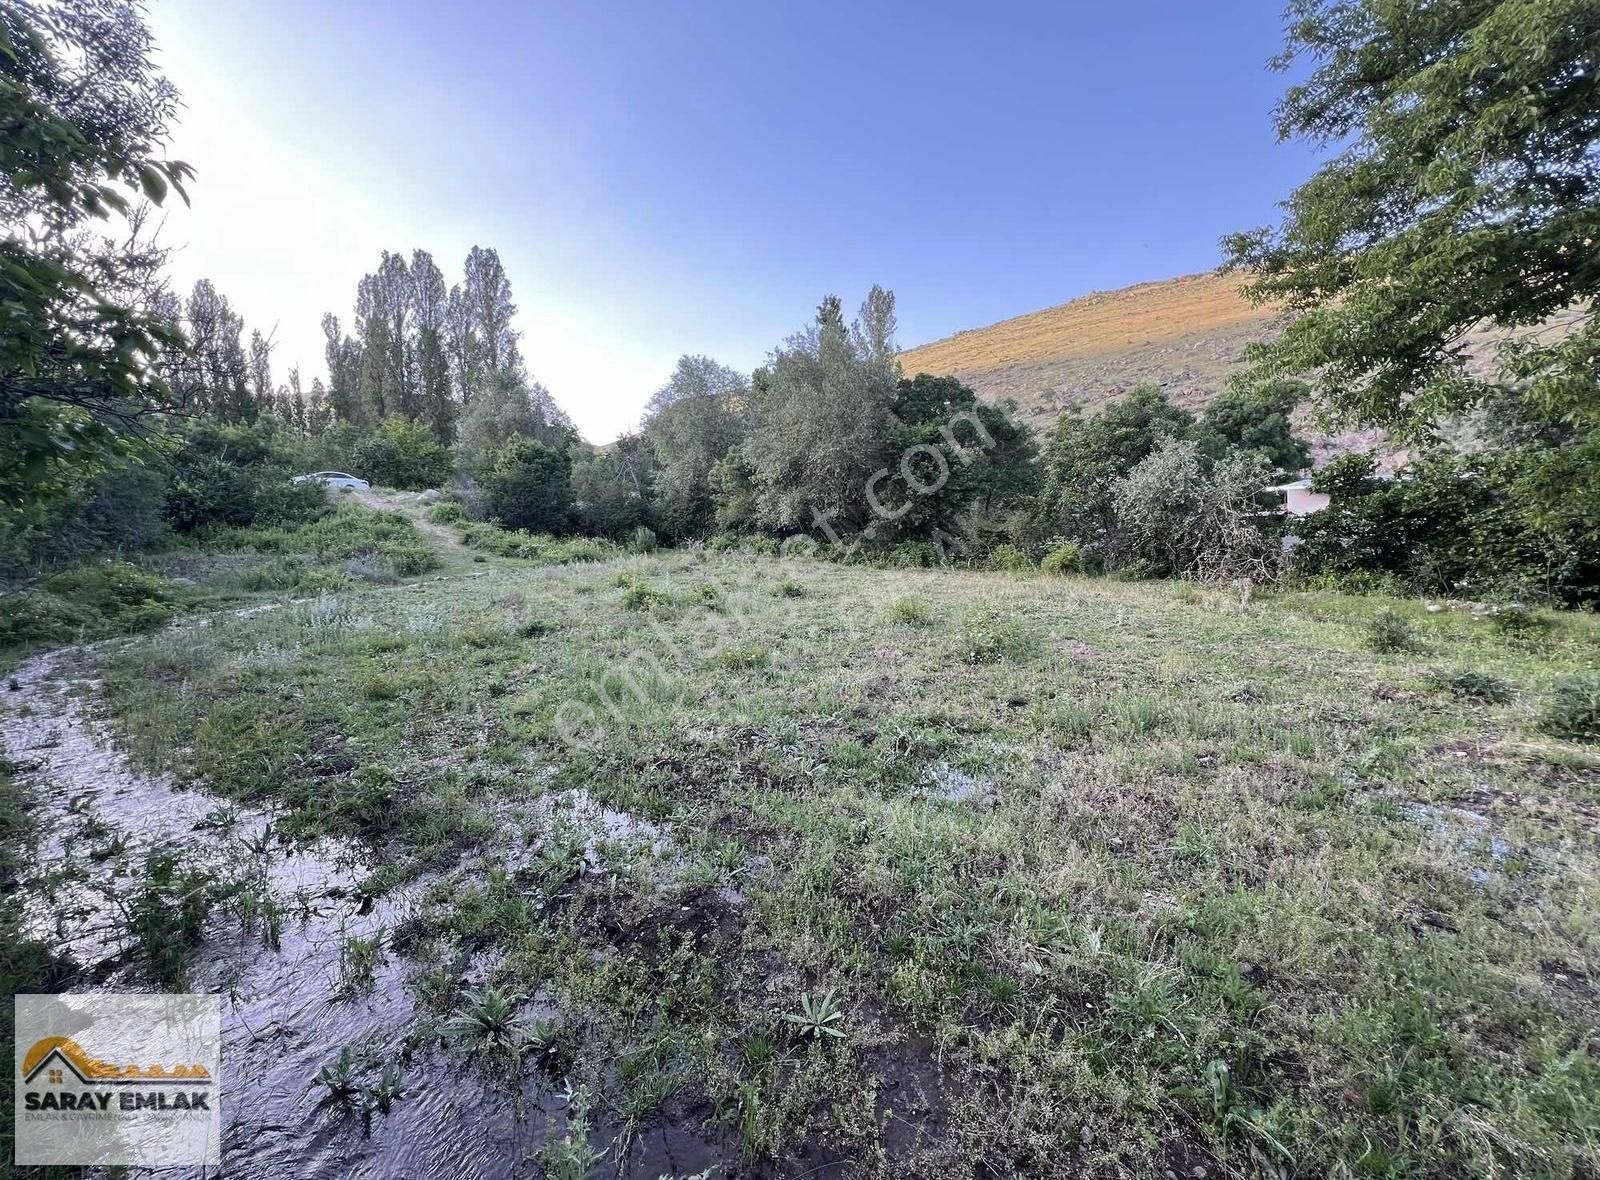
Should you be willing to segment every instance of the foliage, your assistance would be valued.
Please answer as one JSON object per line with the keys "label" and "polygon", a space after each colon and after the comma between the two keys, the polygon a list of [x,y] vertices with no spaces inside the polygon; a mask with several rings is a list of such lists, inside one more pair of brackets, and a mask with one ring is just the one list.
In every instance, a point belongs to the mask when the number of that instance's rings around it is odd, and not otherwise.
{"label": "foliage", "polygon": [[658,547],[658,539],[653,530],[641,525],[632,532],[627,539],[626,546],[629,552],[640,554],[655,552]]}
{"label": "foliage", "polygon": [[605,540],[590,538],[572,538],[560,539],[547,535],[535,535],[521,530],[507,530],[485,522],[471,522],[461,527],[462,541],[470,547],[503,557],[523,559],[553,565],[602,560],[615,554],[615,547]]}
{"label": "foliage", "polygon": [[1044,572],[1059,575],[1078,574],[1084,572],[1084,562],[1081,548],[1077,543],[1069,541],[1052,548],[1041,561],[1041,568]]}
{"label": "foliage", "polygon": [[166,579],[124,562],[104,560],[71,567],[45,578],[33,588],[0,597],[0,648],[23,644],[42,644],[150,630],[168,621],[176,607],[175,587]]}
{"label": "foliage", "polygon": [[435,523],[451,524],[463,521],[466,515],[464,507],[460,502],[446,499],[430,506],[427,513],[429,520]]}
{"label": "foliage", "polygon": [[[1600,50],[1600,21],[1590,0],[1430,3],[1419,0],[1295,0],[1280,67],[1304,73],[1276,108],[1278,134],[1341,148],[1287,200],[1284,224],[1226,239],[1230,265],[1252,276],[1246,290],[1254,299],[1282,304],[1294,318],[1281,338],[1248,353],[1257,374],[1311,374],[1319,399],[1346,420],[1385,427],[1415,441],[1431,438],[1443,418],[1489,405],[1537,425],[1545,437],[1582,453],[1561,465],[1568,478],[1529,486],[1530,502],[1558,516],[1600,516],[1600,368],[1600,321],[1585,313],[1569,333],[1543,337],[1522,331],[1600,296],[1600,272],[1591,264],[1600,200],[1600,92],[1593,86],[1593,63]],[[1479,376],[1466,369],[1458,344],[1465,332],[1484,324],[1512,330],[1495,372]]]}
{"label": "foliage", "polygon": [[838,1001],[835,990],[831,988],[819,994],[803,993],[799,998],[797,1011],[784,1015],[784,1021],[794,1026],[799,1034],[820,1041],[827,1039],[843,1040],[846,1035],[844,1024],[844,1012]]}
{"label": "foliage", "polygon": [[1209,470],[1196,442],[1167,439],[1112,487],[1115,526],[1111,549],[1120,565],[1148,576],[1191,576],[1213,580],[1268,576],[1274,567],[1276,543],[1256,522],[1257,508],[1252,497],[1267,481],[1269,470],[1258,453],[1246,451],[1233,452]]}
{"label": "foliage", "polygon": [[182,866],[180,851],[164,846],[151,849],[146,858],[143,881],[131,900],[129,927],[138,944],[151,977],[158,985],[173,991],[185,990],[188,956],[201,937],[217,883],[203,868]]}
{"label": "foliage", "polygon": [[1024,551],[1009,543],[1002,543],[991,549],[985,560],[985,567],[991,570],[1015,572],[1028,572],[1036,569],[1035,564]]}
{"label": "foliage", "polygon": [[[153,368],[165,352],[183,347],[181,339],[153,306],[149,269],[108,236],[81,232],[96,220],[131,213],[133,200],[161,204],[172,190],[187,200],[188,164],[163,158],[168,123],[177,108],[176,91],[155,71],[150,35],[135,6],[113,0],[13,0],[0,10],[0,223],[8,228],[0,246],[0,304],[6,318],[0,334],[0,503],[14,505],[59,493],[68,475],[124,455],[123,439],[149,434],[148,416],[170,403],[170,389]],[[135,237],[143,215],[134,212]]]}
{"label": "foliage", "polygon": [[566,531],[571,521],[572,502],[569,454],[531,438],[510,439],[495,455],[481,478],[479,487],[484,515],[505,529],[557,533]]}
{"label": "foliage", "polygon": [[476,394],[464,413],[459,428],[457,451],[463,468],[472,474],[482,474],[492,469],[516,442],[537,442],[564,453],[576,435],[570,422],[541,384],[530,383],[518,372],[502,372],[489,379],[485,387]]}
{"label": "foliage", "polygon": [[1315,476],[1312,488],[1331,495],[1329,508],[1294,522],[1300,543],[1293,553],[1292,565],[1300,574],[1392,573],[1417,592],[1484,598],[1527,595],[1572,604],[1597,601],[1600,592],[1600,523],[1574,517],[1558,522],[1540,509],[1537,493],[1527,492],[1529,476],[1543,468],[1541,456],[1530,448],[1466,454],[1440,450],[1426,453],[1394,479],[1378,479],[1370,456],[1346,455],[1333,460]]}
{"label": "foliage", "polygon": [[1462,669],[1447,673],[1436,673],[1429,676],[1429,686],[1462,699],[1492,704],[1505,704],[1513,699],[1514,693],[1510,684],[1500,677],[1474,669]]}
{"label": "foliage", "polygon": [[33,500],[0,517],[8,523],[0,529],[0,568],[19,570],[28,566],[47,566],[95,554],[136,552],[156,547],[167,539],[169,531],[166,518],[166,482],[158,470],[136,463],[115,463],[98,470],[75,473],[62,479],[58,497]]}
{"label": "foliage", "polygon": [[314,520],[328,511],[327,490],[319,481],[295,482],[295,456],[269,422],[247,427],[221,425],[200,420],[176,435],[168,464],[167,516],[175,529],[186,533],[210,525],[243,526],[291,526]]}
{"label": "foliage", "polygon": [[899,378],[893,334],[895,327],[893,295],[874,286],[853,326],[846,325],[837,297],[824,299],[814,323],[774,351],[771,365],[752,380],[750,396],[755,423],[740,451],[752,474],[757,521],[767,529],[791,531],[827,527],[842,533],[860,531],[873,516],[865,487],[879,467]]}
{"label": "foliage", "polygon": [[449,449],[438,442],[430,428],[419,421],[395,416],[385,419],[374,432],[361,440],[353,449],[350,462],[352,473],[377,485],[400,489],[436,488],[447,482],[451,475],[452,459]]}
{"label": "foliage", "polygon": [[1422,646],[1421,639],[1414,624],[1407,616],[1393,609],[1385,609],[1370,618],[1367,629],[1367,641],[1370,649],[1381,654],[1403,653],[1419,651]]}
{"label": "foliage", "polygon": [[582,531],[590,535],[621,539],[640,528],[647,527],[652,515],[651,500],[655,484],[655,454],[644,436],[630,434],[620,438],[603,450],[586,447],[578,449],[572,464],[572,486],[575,522]]}
{"label": "foliage", "polygon": [[1115,525],[1113,490],[1116,483],[1153,452],[1162,440],[1186,435],[1194,420],[1186,411],[1172,405],[1157,386],[1139,386],[1092,418],[1083,418],[1075,408],[1062,415],[1044,453],[1039,514],[1041,526],[1062,537],[1075,540],[1098,559],[1108,550]]}
{"label": "foliage", "polygon": [[743,437],[747,424],[741,412],[749,400],[749,384],[743,376],[706,356],[683,356],[667,385],[657,392],[646,407],[644,432],[658,463],[656,478],[657,513],[669,537],[705,537],[714,523],[712,470]]}
{"label": "foliage", "polygon": [[1228,388],[1208,403],[1190,435],[1211,461],[1220,461],[1233,452],[1252,452],[1259,455],[1269,470],[1284,475],[1298,473],[1310,465],[1309,450],[1305,442],[1294,434],[1290,415],[1309,392],[1304,383],[1293,380],[1280,380],[1258,387]]}
{"label": "foliage", "polygon": [[1540,717],[1541,728],[1555,736],[1585,742],[1600,742],[1600,673],[1577,673],[1557,678]]}

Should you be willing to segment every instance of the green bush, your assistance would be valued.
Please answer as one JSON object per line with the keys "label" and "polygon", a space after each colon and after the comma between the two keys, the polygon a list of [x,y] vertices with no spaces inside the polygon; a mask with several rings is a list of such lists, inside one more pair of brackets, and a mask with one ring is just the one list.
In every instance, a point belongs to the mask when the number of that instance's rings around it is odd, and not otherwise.
{"label": "green bush", "polygon": [[621,600],[622,605],[629,610],[652,613],[659,613],[671,607],[674,600],[670,593],[641,580],[629,578],[624,585]]}
{"label": "green bush", "polygon": [[1079,574],[1083,572],[1084,566],[1082,550],[1076,542],[1065,542],[1052,550],[1041,560],[1041,569],[1045,572],[1058,575]]}
{"label": "green bush", "polygon": [[460,522],[465,519],[465,510],[459,502],[451,500],[445,500],[432,505],[428,511],[428,517],[432,522],[447,524]]}
{"label": "green bush", "polygon": [[991,570],[1013,572],[1028,572],[1036,568],[1025,552],[1016,546],[1008,543],[1002,543],[991,550],[986,559],[986,567]]}
{"label": "green bush", "polygon": [[480,482],[485,515],[505,529],[558,533],[567,529],[571,515],[570,461],[567,453],[531,439],[518,437],[499,450]]}
{"label": "green bush", "polygon": [[658,548],[658,539],[656,533],[647,526],[640,525],[630,534],[626,543],[626,548],[632,553],[652,553]]}
{"label": "green bush", "polygon": [[71,567],[42,581],[36,588],[7,597],[6,608],[0,615],[0,647],[28,643],[53,643],[149,630],[165,623],[175,611],[174,587],[167,579],[123,562],[105,560]]}
{"label": "green bush", "polygon": [[1549,618],[1528,605],[1513,602],[1498,604],[1493,607],[1489,616],[1491,624],[1497,632],[1508,637],[1520,639],[1532,639],[1541,636],[1550,630],[1553,624]]}
{"label": "green bush", "polygon": [[352,450],[350,463],[353,473],[377,485],[401,489],[417,489],[438,487],[450,479],[453,466],[450,450],[438,442],[426,425],[399,416],[385,419],[375,432],[362,439]]}
{"label": "green bush", "polygon": [[1600,674],[1584,673],[1563,676],[1554,683],[1540,720],[1540,727],[1552,736],[1585,742],[1600,742]]}
{"label": "green bush", "polygon": [[1413,623],[1404,615],[1392,609],[1387,609],[1377,614],[1369,621],[1367,629],[1367,643],[1372,651],[1382,654],[1413,652],[1421,649],[1421,639]]}
{"label": "green bush", "polygon": [[883,550],[878,564],[891,568],[936,568],[942,564],[939,548],[931,542],[923,541],[907,541],[894,544]]}

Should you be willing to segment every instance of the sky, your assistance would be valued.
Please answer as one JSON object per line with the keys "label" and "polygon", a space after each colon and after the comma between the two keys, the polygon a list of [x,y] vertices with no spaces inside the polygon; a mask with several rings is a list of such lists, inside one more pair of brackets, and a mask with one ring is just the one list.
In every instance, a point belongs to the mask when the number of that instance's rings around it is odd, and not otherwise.
{"label": "sky", "polygon": [[1270,114],[1286,80],[1265,67],[1283,39],[1275,0],[836,4],[780,0],[612,2],[481,0],[149,0],[158,63],[185,99],[170,153],[196,167],[191,209],[173,208],[163,230],[179,289],[209,276],[252,326],[273,334],[276,379],[297,363],[306,385],[323,374],[321,316],[331,310],[349,324],[357,282],[386,250],[428,249],[453,283],[472,244],[497,247],[513,284],[527,365],[594,443],[631,429],[682,353],[704,354],[749,371],[835,292],[853,309],[875,281],[896,292],[904,348],[1098,291],[1215,267],[1221,234],[1274,221],[1277,205],[1315,164],[1305,147],[1277,143]]}

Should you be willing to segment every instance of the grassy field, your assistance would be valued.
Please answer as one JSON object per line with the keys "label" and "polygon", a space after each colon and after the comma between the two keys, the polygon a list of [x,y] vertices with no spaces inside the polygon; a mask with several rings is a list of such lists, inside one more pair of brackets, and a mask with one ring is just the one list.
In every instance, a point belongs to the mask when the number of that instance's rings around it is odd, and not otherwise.
{"label": "grassy field", "polygon": [[[721,1149],[713,1174],[1050,1175],[1581,1176],[1600,1166],[1600,828],[1600,756],[1540,728],[1556,679],[1600,660],[1600,627],[1580,616],[1510,634],[1470,612],[1311,594],[1238,598],[1193,587],[943,571],[894,571],[681,551],[554,566],[449,547],[442,573],[390,586],[347,585],[263,614],[116,644],[102,659],[105,700],[134,760],[278,812],[281,833],[353,837],[376,849],[383,866],[362,888],[419,899],[407,921],[355,957],[402,960],[417,998],[418,1034],[478,1037],[486,1070],[581,1087],[621,1142],[564,1143],[571,1175],[659,1124],[698,1128]],[[1391,653],[1372,652],[1370,620],[1389,607],[1410,623],[1388,625]],[[464,962],[485,987],[462,991]]]}

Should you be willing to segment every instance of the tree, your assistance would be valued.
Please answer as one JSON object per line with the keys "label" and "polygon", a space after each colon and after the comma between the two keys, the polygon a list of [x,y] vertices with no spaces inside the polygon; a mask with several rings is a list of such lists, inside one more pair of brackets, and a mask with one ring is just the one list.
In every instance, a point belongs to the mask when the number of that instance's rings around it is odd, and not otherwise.
{"label": "tree", "polygon": [[1191,414],[1171,404],[1158,386],[1140,386],[1093,417],[1085,419],[1075,408],[1060,418],[1044,455],[1040,514],[1042,527],[1052,534],[1072,538],[1089,547],[1104,546],[1115,525],[1112,486],[1151,454],[1165,437],[1185,437],[1194,423]]}
{"label": "tree", "polygon": [[105,462],[121,449],[121,440],[148,432],[147,419],[170,404],[171,390],[157,368],[163,355],[182,348],[181,336],[154,309],[148,288],[127,301],[127,253],[98,235],[79,232],[93,221],[131,212],[131,198],[161,204],[173,190],[186,200],[187,164],[160,158],[178,94],[151,64],[152,40],[135,6],[115,0],[9,0],[0,11],[0,224],[6,227],[0,246],[0,305],[6,321],[0,335],[0,500],[13,505],[57,489],[71,468]]}
{"label": "tree", "polygon": [[451,384],[445,341],[448,312],[448,300],[443,275],[426,251],[414,250],[410,273],[416,337],[415,356],[417,389],[420,412],[439,442],[447,444],[454,440],[456,409],[451,394]]}
{"label": "tree", "polygon": [[744,376],[704,355],[681,357],[670,381],[646,404],[644,432],[657,457],[656,492],[661,522],[669,534],[676,537],[700,537],[710,531],[714,515],[713,492],[710,481],[711,470],[743,436],[744,424],[741,414],[750,393]]}
{"label": "tree", "polygon": [[250,339],[249,356],[250,391],[255,407],[255,414],[274,410],[275,392],[271,374],[271,354],[273,342],[258,330],[252,330]]}
{"label": "tree", "polygon": [[569,527],[572,502],[568,453],[526,436],[510,439],[496,454],[480,482],[485,514],[504,527],[539,532],[560,533]]}
{"label": "tree", "polygon": [[621,539],[638,527],[649,523],[653,460],[651,448],[641,435],[628,433],[604,449],[586,447],[573,461],[571,478],[575,521],[584,533]]}
{"label": "tree", "polygon": [[[1554,424],[1570,445],[1538,454],[1552,480],[1531,475],[1523,485],[1553,512],[1567,511],[1576,497],[1590,520],[1600,520],[1600,324],[1593,311],[1600,284],[1595,245],[1600,232],[1600,92],[1594,66],[1600,55],[1600,9],[1590,0],[1295,0],[1279,68],[1310,67],[1305,80],[1289,88],[1275,113],[1279,136],[1339,147],[1338,153],[1289,197],[1282,225],[1225,238],[1228,265],[1251,276],[1245,291],[1256,301],[1281,304],[1292,318],[1281,338],[1248,353],[1257,375],[1308,374],[1322,403],[1344,420],[1384,427],[1417,442],[1434,437],[1442,418],[1474,409],[1510,390],[1529,417]],[[1476,376],[1463,363],[1462,337],[1480,324],[1511,331],[1493,374]],[[1572,314],[1573,331],[1545,340],[1525,332],[1564,310]]]}
{"label": "tree", "polygon": [[891,518],[876,521],[873,535],[885,539],[915,539],[974,531],[978,525],[1002,526],[997,516],[1005,509],[1020,505],[1036,490],[1036,450],[1031,430],[1017,419],[1009,406],[980,403],[975,392],[955,378],[921,375],[899,381],[892,420],[880,452],[882,479],[874,482],[874,494]]}
{"label": "tree", "polygon": [[534,439],[559,450],[564,450],[576,433],[566,415],[556,407],[547,390],[537,384],[530,386],[520,373],[501,373],[492,379],[469,407],[460,424],[458,448],[463,466],[470,471],[479,471],[491,463],[508,442],[518,438]]}
{"label": "tree", "polygon": [[1192,433],[1203,454],[1213,461],[1221,460],[1231,451],[1255,452],[1275,471],[1286,474],[1298,473],[1309,465],[1309,451],[1304,441],[1294,434],[1290,415],[1307,394],[1305,383],[1293,380],[1279,380],[1264,386],[1227,389],[1207,405]]}
{"label": "tree", "polygon": [[1260,453],[1236,450],[1214,465],[1207,463],[1196,441],[1168,437],[1111,487],[1115,524],[1112,552],[1118,565],[1146,576],[1188,576],[1208,580],[1224,580],[1246,576],[1264,578],[1272,573],[1278,548],[1274,538],[1256,524],[1261,515],[1253,498],[1266,481],[1270,469]]}
{"label": "tree", "polygon": [[496,249],[473,246],[465,262],[464,298],[478,350],[479,378],[520,371],[522,362],[518,345],[518,334],[511,326],[516,310],[509,281]]}
{"label": "tree", "polygon": [[390,417],[352,448],[350,463],[356,473],[376,484],[399,489],[437,488],[450,478],[452,464],[449,450],[439,443],[425,424],[398,417]]}
{"label": "tree", "polygon": [[325,362],[330,376],[325,394],[327,413],[340,421],[356,423],[365,419],[360,398],[361,349],[357,343],[343,332],[338,317],[330,313],[323,315],[322,324],[325,340]]}
{"label": "tree", "polygon": [[892,337],[894,321],[892,293],[874,287],[852,329],[845,326],[838,297],[828,296],[819,308],[815,323],[774,351],[769,378],[752,384],[756,428],[741,449],[754,475],[758,513],[763,525],[776,529],[830,528],[839,534],[864,527],[873,515],[865,484],[878,468],[900,374]]}

